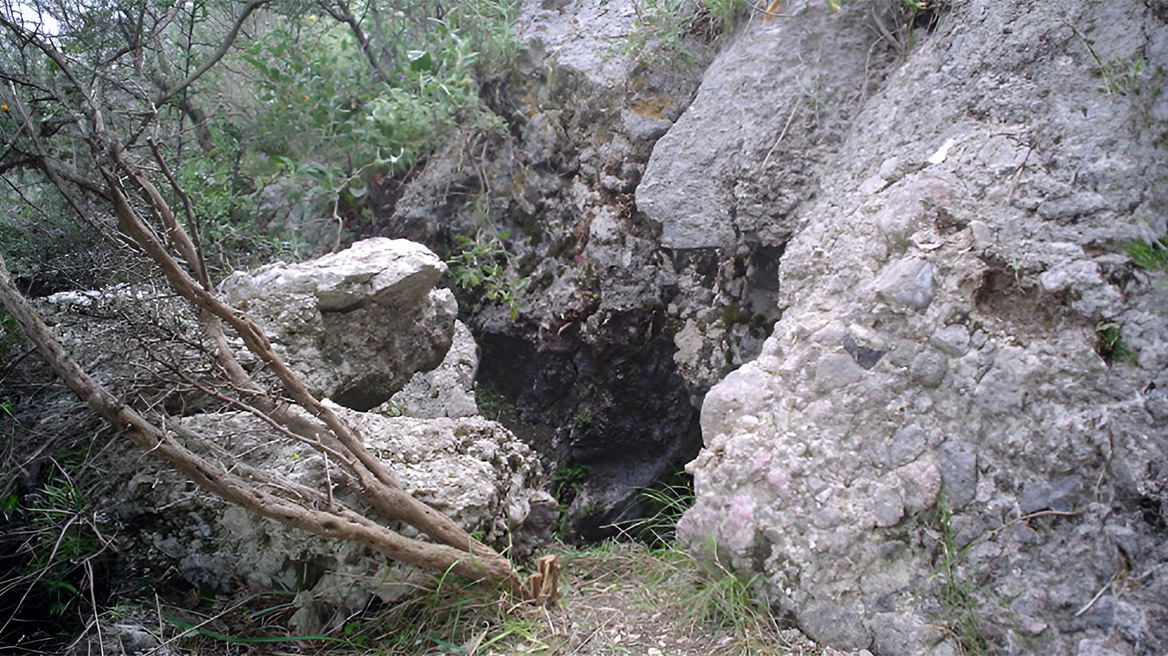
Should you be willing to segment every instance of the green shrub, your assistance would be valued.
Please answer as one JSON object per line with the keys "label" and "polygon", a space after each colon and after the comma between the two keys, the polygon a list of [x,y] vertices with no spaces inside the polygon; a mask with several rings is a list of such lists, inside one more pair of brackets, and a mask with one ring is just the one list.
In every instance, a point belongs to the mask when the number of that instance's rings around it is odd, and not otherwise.
{"label": "green shrub", "polygon": [[508,250],[504,242],[509,236],[509,231],[503,231],[487,239],[480,237],[473,239],[464,235],[455,235],[459,250],[446,261],[453,284],[465,290],[481,292],[486,299],[508,306],[512,319],[515,319],[525,291],[530,282],[530,277],[518,277],[515,273],[517,256]]}

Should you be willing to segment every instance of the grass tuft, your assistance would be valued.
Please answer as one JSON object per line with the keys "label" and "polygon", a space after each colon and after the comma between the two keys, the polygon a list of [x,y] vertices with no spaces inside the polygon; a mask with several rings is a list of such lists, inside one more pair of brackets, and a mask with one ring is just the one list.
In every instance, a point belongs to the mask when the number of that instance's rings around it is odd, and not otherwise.
{"label": "grass tuft", "polygon": [[1140,241],[1134,241],[1127,245],[1125,250],[1133,262],[1144,269],[1154,271],[1168,271],[1168,234],[1150,242]]}
{"label": "grass tuft", "polygon": [[940,583],[939,595],[942,606],[941,617],[960,646],[964,655],[971,656],[987,655],[991,653],[990,645],[981,627],[977,604],[971,584],[961,576],[958,568],[965,552],[957,548],[951,521],[953,515],[943,494],[937,504],[943,538],[942,551],[936,575]]}

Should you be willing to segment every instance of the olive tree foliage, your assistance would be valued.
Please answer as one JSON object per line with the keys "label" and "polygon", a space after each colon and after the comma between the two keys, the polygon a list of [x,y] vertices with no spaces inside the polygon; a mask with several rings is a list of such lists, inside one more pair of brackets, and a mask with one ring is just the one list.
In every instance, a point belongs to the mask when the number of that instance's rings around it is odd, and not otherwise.
{"label": "olive tree foliage", "polygon": [[[20,199],[33,223],[71,221],[93,240],[91,248],[119,254],[150,267],[150,275],[165,280],[196,316],[200,334],[184,341],[200,353],[205,365],[188,370],[186,382],[225,406],[254,414],[281,436],[320,451],[331,470],[330,489],[310,489],[249,465],[244,454],[236,454],[187,428],[160,403],[144,404],[134,395],[123,398],[81,368],[54,337],[15,284],[0,256],[0,301],[38,352],[81,399],[138,447],[158,457],[203,488],[250,511],[321,536],[356,541],[391,558],[420,567],[500,581],[521,597],[537,596],[503,556],[477,541],[459,526],[404,491],[384,464],[368,452],[353,427],[311,394],[278,355],[260,327],[243,312],[224,303],[216,294],[200,241],[198,206],[174,172],[184,166],[184,153],[204,156],[215,149],[214,120],[200,100],[208,90],[201,85],[231,56],[242,33],[256,33],[264,24],[283,20],[265,0],[127,0],[23,1],[0,8],[0,70],[3,131],[0,167],[6,195]],[[370,3],[359,12],[343,0],[323,2],[318,7],[353,33],[376,76],[388,76],[397,64],[386,17]],[[377,513],[379,522],[334,496],[333,487],[345,489]],[[387,527],[385,521],[403,522],[423,532],[431,541],[405,537]],[[243,366],[233,344],[242,344],[263,367],[250,371]],[[53,28],[33,19],[36,15],[52,16]]]}

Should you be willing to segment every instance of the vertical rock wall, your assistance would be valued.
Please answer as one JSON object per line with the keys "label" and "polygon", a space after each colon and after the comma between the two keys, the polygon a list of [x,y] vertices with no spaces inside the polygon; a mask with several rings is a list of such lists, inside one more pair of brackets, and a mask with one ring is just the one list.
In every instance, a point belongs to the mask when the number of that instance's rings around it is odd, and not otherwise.
{"label": "vertical rock wall", "polygon": [[[660,249],[660,229],[637,210],[633,196],[655,142],[667,131],[689,101],[701,68],[645,67],[622,49],[634,26],[638,11],[631,0],[577,0],[570,2],[525,2],[517,29],[525,47],[515,72],[484,84],[484,97],[511,128],[508,136],[461,134],[410,183],[390,218],[379,223],[380,234],[406,237],[427,243],[440,252],[451,252],[460,234],[484,243],[495,237],[514,257],[509,275],[531,281],[514,307],[463,293],[463,316],[482,348],[478,397],[489,417],[499,416],[540,451],[568,504],[568,532],[596,538],[612,532],[611,524],[636,509],[638,489],[681,467],[697,453],[700,443],[692,389],[674,359],[674,336],[685,324],[681,314],[700,311],[720,319],[723,310],[709,302],[719,263],[706,257],[696,265],[677,265]],[[720,349],[716,377],[730,369]]]}
{"label": "vertical rock wall", "polygon": [[[792,18],[753,23],[711,69],[693,107],[656,149],[637,198],[675,248],[737,243],[752,234],[773,245],[786,233],[779,280],[782,317],[758,358],[715,385],[702,407],[703,452],[691,466],[699,499],[679,529],[694,548],[715,548],[739,570],[762,573],[771,604],[820,642],[883,654],[948,653],[983,640],[1002,653],[1161,654],[1168,648],[1168,274],[1133,265],[1125,245],[1168,232],[1166,171],[1168,31],[1163,3],[1060,1],[1007,3],[972,1],[943,3],[933,16],[920,16],[904,58],[878,88],[872,88],[867,52],[881,36],[873,14],[890,27],[907,17],[886,2],[846,3],[840,15],[824,19],[822,7],[783,3]],[[802,72],[823,51],[843,78],[828,77],[817,124],[797,107],[810,101]],[[815,129],[840,117],[848,120],[839,144],[816,150]],[[762,209],[752,210],[734,191],[755,188]],[[811,142],[812,150],[787,155],[784,143]],[[701,133],[731,140],[697,149]],[[793,192],[785,187],[791,174],[804,180]],[[958,621],[969,610],[978,622]]]}

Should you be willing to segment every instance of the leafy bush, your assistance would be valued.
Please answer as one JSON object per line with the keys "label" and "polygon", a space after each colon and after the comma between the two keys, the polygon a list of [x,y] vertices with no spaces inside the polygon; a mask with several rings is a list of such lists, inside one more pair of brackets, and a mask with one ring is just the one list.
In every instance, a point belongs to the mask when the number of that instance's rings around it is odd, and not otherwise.
{"label": "leafy bush", "polygon": [[[303,14],[286,16],[238,55],[257,90],[252,100],[235,99],[249,108],[237,129],[252,137],[240,162],[241,175],[280,199],[273,203],[255,203],[276,213],[294,205],[307,206],[337,226],[337,243],[346,227],[351,229],[371,220],[374,208],[366,193],[371,187],[417,166],[450,137],[456,127],[470,125],[486,131],[506,129],[501,120],[483,108],[478,97],[476,75],[484,75],[513,56],[518,47],[510,28],[515,6],[511,1],[471,0],[438,17],[425,3],[390,12],[380,8],[378,30],[398,36],[370,44],[376,55],[376,67],[348,25],[320,16]],[[267,231],[285,225],[295,234],[297,221],[275,215],[266,221]],[[305,235],[287,234],[290,242]]]}

